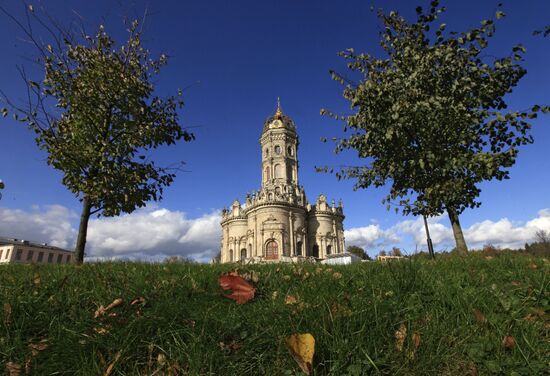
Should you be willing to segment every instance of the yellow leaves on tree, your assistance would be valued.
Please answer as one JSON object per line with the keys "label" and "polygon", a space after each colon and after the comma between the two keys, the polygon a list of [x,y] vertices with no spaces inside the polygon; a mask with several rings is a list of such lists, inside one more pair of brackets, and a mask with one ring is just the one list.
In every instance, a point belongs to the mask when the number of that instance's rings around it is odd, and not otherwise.
{"label": "yellow leaves on tree", "polygon": [[306,375],[310,375],[313,369],[312,366],[313,358],[315,350],[315,340],[313,336],[308,333],[303,334],[293,334],[286,338],[285,342],[290,352],[295,360],[302,370]]}
{"label": "yellow leaves on tree", "polygon": [[226,297],[235,300],[239,304],[243,304],[254,298],[256,290],[252,285],[243,278],[236,273],[230,273],[228,274],[223,274],[219,276],[218,281],[223,290],[232,290],[232,293],[224,295]]}

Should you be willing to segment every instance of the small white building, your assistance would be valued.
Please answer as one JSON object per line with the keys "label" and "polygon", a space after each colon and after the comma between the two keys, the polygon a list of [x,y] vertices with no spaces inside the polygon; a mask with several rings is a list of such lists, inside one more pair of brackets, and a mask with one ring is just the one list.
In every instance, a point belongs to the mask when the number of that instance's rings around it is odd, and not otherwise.
{"label": "small white building", "polygon": [[67,263],[71,262],[74,252],[57,247],[47,245],[46,243],[34,243],[27,240],[16,239],[0,238],[0,264],[17,263]]}
{"label": "small white building", "polygon": [[356,255],[349,253],[344,253],[340,254],[335,254],[327,255],[325,259],[321,261],[321,263],[331,265],[342,265],[354,263],[363,261],[362,260],[362,259]]}

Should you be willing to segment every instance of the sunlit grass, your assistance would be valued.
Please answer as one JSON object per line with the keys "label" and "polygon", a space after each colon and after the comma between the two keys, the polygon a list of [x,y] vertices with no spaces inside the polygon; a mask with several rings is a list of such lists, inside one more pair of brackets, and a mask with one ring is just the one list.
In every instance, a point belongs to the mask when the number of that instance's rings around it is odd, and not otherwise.
{"label": "sunlit grass", "polygon": [[[377,262],[338,267],[311,265],[258,265],[254,266],[120,263],[87,264],[80,267],[69,265],[9,265],[0,267],[0,301],[11,308],[11,315],[5,312],[0,324],[0,363],[28,364],[32,374],[99,375],[112,365],[112,375],[186,374],[195,375],[267,375],[302,374],[285,347],[284,338],[293,333],[310,333],[317,339],[313,374],[352,375],[375,374],[402,374],[461,375],[476,374],[536,375],[548,372],[550,291],[549,264],[546,259],[517,255],[505,255],[489,259],[474,255],[467,257],[448,257],[434,261],[403,261],[381,264]],[[255,272],[257,294],[253,300],[241,306],[226,298],[217,283],[218,274],[236,269],[242,274]],[[100,305],[106,306],[118,297],[125,302],[96,319],[94,313]],[[406,329],[402,352],[396,349],[396,331]],[[31,345],[46,339],[47,347],[33,355]],[[502,343],[504,336],[513,336],[515,345],[507,349]],[[284,304],[288,294],[296,298],[296,304]],[[138,297],[144,297],[145,303],[129,304]]]}

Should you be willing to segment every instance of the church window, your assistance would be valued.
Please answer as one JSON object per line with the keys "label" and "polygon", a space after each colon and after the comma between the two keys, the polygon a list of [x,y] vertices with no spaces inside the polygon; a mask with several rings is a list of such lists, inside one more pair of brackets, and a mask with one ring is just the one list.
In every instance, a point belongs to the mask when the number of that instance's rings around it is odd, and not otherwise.
{"label": "church window", "polygon": [[265,150],[265,155],[268,156],[269,156],[269,150],[267,147]]}
{"label": "church window", "polygon": [[278,245],[276,241],[275,240],[271,240],[266,244],[265,257],[267,259],[277,259],[278,257]]}
{"label": "church window", "polygon": [[296,250],[296,254],[297,256],[301,256],[302,254],[302,241],[298,241],[297,243]]}
{"label": "church window", "polygon": [[266,166],[265,171],[265,180],[268,181],[270,180],[270,170],[269,166]]}
{"label": "church window", "polygon": [[275,178],[279,178],[283,177],[281,175],[281,166],[280,164],[276,164],[275,166],[274,175]]}
{"label": "church window", "polygon": [[293,150],[291,146],[288,146],[288,147],[287,151],[289,156],[293,156]]}
{"label": "church window", "polygon": [[233,260],[233,251],[231,248],[229,251],[229,262],[232,262]]}
{"label": "church window", "polygon": [[276,145],[274,149],[276,154],[279,155],[281,152],[281,147],[278,145]]}
{"label": "church window", "polygon": [[240,259],[242,260],[246,259],[247,255],[247,251],[244,247],[242,250],[241,248],[241,252]]}
{"label": "church window", "polygon": [[327,245],[327,255],[330,255],[332,251],[332,245]]}

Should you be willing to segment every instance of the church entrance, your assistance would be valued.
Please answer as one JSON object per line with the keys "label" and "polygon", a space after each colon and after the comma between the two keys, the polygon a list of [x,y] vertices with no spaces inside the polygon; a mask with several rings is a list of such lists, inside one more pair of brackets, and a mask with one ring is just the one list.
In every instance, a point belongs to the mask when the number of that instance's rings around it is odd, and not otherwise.
{"label": "church entrance", "polygon": [[313,244],[312,251],[312,256],[316,258],[319,258],[319,247],[316,243],[314,246]]}
{"label": "church entrance", "polygon": [[278,259],[278,245],[276,241],[274,240],[269,240],[266,245],[265,256],[266,259]]}
{"label": "church entrance", "polygon": [[247,255],[247,251],[244,247],[240,252],[241,252],[240,259],[242,260],[246,259]]}

